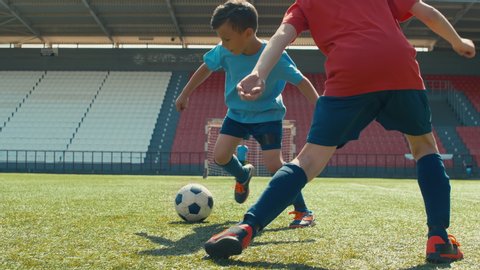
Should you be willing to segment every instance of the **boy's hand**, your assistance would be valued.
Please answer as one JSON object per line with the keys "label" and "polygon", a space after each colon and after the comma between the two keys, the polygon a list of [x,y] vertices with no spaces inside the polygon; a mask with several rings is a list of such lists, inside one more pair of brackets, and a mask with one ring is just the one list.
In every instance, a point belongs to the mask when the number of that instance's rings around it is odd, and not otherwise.
{"label": "boy's hand", "polygon": [[187,96],[186,98],[181,95],[176,99],[175,106],[177,111],[180,112],[184,110],[188,107],[188,102],[189,100]]}
{"label": "boy's hand", "polygon": [[472,58],[474,57],[476,52],[475,47],[475,46],[472,40],[462,38],[460,43],[452,46],[453,48],[458,54],[467,58]]}
{"label": "boy's hand", "polygon": [[258,75],[257,73],[251,73],[251,74],[247,76],[243,79],[237,84],[237,88],[238,94],[242,100],[246,100],[251,101],[255,100],[261,95],[265,88],[265,80],[261,79]]}

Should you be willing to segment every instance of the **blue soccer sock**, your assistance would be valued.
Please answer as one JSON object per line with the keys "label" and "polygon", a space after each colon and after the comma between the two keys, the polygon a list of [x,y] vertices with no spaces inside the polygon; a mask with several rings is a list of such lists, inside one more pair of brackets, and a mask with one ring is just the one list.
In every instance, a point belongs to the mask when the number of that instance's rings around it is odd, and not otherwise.
{"label": "blue soccer sock", "polygon": [[417,162],[418,181],[425,205],[427,218],[427,224],[429,228],[429,236],[438,235],[447,241],[448,238],[446,230],[449,226],[450,218],[450,192],[451,188],[449,182],[449,178],[446,173],[442,158],[439,154],[430,154],[420,158]]}
{"label": "blue soccer sock", "polygon": [[249,173],[247,169],[245,169],[235,155],[233,155],[231,159],[227,164],[223,165],[216,163],[226,171],[235,177],[238,182],[242,183],[247,182]]}
{"label": "blue soccer sock", "polygon": [[305,202],[304,198],[302,194],[302,192],[300,192],[295,199],[293,203],[294,209],[295,211],[302,212],[307,212],[308,210],[308,209]]}
{"label": "blue soccer sock", "polygon": [[[292,205],[294,206],[294,210],[300,212],[306,212],[308,211],[308,207],[307,207],[303,196],[301,192],[300,192],[295,199]],[[272,173],[271,175],[273,178],[274,173]],[[286,164],[288,163],[284,163],[284,165]]]}
{"label": "blue soccer sock", "polygon": [[295,199],[307,182],[307,176],[302,168],[293,164],[286,164],[276,172],[269,184],[258,200],[248,211],[245,215],[243,223],[251,225],[255,231],[261,230],[277,217],[280,213],[290,205]]}

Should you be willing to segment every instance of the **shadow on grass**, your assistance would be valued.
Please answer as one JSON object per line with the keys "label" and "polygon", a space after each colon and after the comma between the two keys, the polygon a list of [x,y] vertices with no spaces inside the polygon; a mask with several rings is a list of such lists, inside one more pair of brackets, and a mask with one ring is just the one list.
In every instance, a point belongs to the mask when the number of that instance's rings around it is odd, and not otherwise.
{"label": "shadow on grass", "polygon": [[[233,224],[237,224],[237,222],[230,221],[220,224],[213,224],[194,228],[194,233],[186,235],[177,241],[173,241],[162,236],[150,235],[148,233],[142,232],[135,233],[135,235],[145,238],[156,244],[163,246],[162,248],[139,251],[138,254],[143,255],[157,256],[188,255],[196,252],[203,248],[204,243],[214,234],[219,232]],[[274,245],[298,243],[316,242],[312,239],[299,241],[298,240],[284,241],[252,242],[251,246]],[[172,222],[168,224],[183,225],[190,225],[189,223],[181,222]]]}
{"label": "shadow on grass", "polygon": [[403,268],[399,270],[434,270],[443,269],[447,269],[451,268],[451,267],[450,263],[441,264],[437,264],[425,263],[426,264],[422,264],[415,266],[407,268]]}
{"label": "shadow on grass", "polygon": [[294,240],[280,241],[276,241],[258,242],[252,242],[250,246],[255,246],[272,245],[288,244],[299,243],[311,243],[316,241],[313,239],[309,239],[307,240]]}
{"label": "shadow on grass", "polygon": [[262,261],[247,262],[234,260],[230,259],[213,259],[205,255],[204,260],[211,260],[220,266],[229,267],[235,266],[240,267],[256,268],[263,269],[304,269],[325,270],[329,270],[325,268],[311,266],[299,263],[274,263]]}
{"label": "shadow on grass", "polygon": [[[265,232],[274,232],[289,231],[293,231],[297,229],[293,229],[288,227],[280,227],[278,228],[271,228],[273,229],[267,228],[261,231],[262,233]],[[305,229],[303,228],[302,228],[300,229]]]}
{"label": "shadow on grass", "polygon": [[[144,250],[137,253],[140,255],[163,256],[180,255],[186,255],[194,253],[203,248],[203,245],[213,234],[218,232],[237,222],[226,222],[221,224],[213,224],[194,228],[194,233],[187,235],[176,241],[173,241],[162,236],[150,235],[148,233],[142,232],[135,233],[135,235],[143,237],[158,245],[166,246],[158,249]],[[190,225],[189,223],[181,222],[172,222],[169,224],[184,225]]]}

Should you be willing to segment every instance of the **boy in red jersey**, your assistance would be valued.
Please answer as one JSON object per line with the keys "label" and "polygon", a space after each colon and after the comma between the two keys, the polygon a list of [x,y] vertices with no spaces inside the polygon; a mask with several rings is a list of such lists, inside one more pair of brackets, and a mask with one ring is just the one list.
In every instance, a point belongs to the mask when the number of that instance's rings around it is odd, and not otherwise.
{"label": "boy in red jersey", "polygon": [[240,254],[257,232],[265,227],[285,209],[307,182],[320,174],[337,148],[341,147],[351,140],[358,139],[360,133],[373,119],[379,122],[388,130],[397,130],[405,134],[417,164],[418,181],[426,208],[428,231],[426,261],[437,263],[449,262],[462,259],[463,255],[455,238],[447,233],[450,219],[450,184],[431,129],[430,111],[418,65],[415,59],[416,52],[402,33],[399,22],[415,16],[432,30],[449,42],[457,53],[468,58],[475,57],[475,47],[471,40],[461,38],[443,15],[434,8],[418,0],[323,0],[297,0],[287,11],[280,26],[261,56],[253,71],[238,84],[237,91],[243,100],[254,100],[262,94],[266,77],[286,46],[305,30],[310,30],[317,47],[328,57],[325,64],[326,74],[325,93],[317,102],[311,128],[308,136],[307,143],[297,157],[277,171],[264,192],[258,200],[248,211],[240,224],[214,236],[205,243],[206,252],[213,257],[225,257]]}

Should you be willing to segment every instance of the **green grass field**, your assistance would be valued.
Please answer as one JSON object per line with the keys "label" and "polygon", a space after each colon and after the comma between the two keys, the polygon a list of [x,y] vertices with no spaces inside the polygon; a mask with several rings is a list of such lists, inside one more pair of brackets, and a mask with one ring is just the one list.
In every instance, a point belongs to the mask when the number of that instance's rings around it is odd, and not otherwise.
{"label": "green grass field", "polygon": [[[285,211],[264,231],[242,255],[226,260],[214,261],[207,258],[202,244],[213,234],[239,221],[245,211],[255,200],[268,182],[269,178],[253,178],[251,198],[242,206],[233,201],[233,178],[211,177],[205,180],[198,177],[180,176],[116,176],[82,175],[8,174],[0,174],[0,269],[251,269],[480,269],[480,181],[452,181],[452,225],[450,230],[462,244],[465,260],[448,265],[437,266],[424,263],[426,232],[423,202],[415,180],[369,179],[317,179],[308,185],[304,192],[308,204],[317,216],[317,227],[293,230],[287,229],[291,218]],[[206,186],[213,193],[215,204],[211,215],[204,223],[188,224],[181,221],[174,211],[174,196],[181,186],[195,181]]]}

